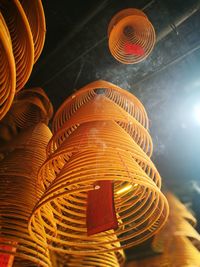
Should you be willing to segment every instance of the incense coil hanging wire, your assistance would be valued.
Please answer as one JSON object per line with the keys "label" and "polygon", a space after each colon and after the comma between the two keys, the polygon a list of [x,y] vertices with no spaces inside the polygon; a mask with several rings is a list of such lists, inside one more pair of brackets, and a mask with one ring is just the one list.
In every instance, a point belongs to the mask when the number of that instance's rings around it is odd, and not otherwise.
{"label": "incense coil hanging wire", "polygon": [[48,124],[53,114],[53,107],[48,97],[42,88],[33,88],[31,89],[23,90],[18,93],[15,98],[12,106],[7,114],[0,124],[0,138],[3,140],[8,141],[15,135],[23,129],[30,127],[37,124],[37,123],[42,122]]}
{"label": "incense coil hanging wire", "polygon": [[51,136],[51,132],[45,124],[40,124],[31,128],[26,131],[14,141],[13,147],[13,151],[6,156],[5,159],[0,162],[0,199],[0,219],[1,223],[0,234],[0,254],[9,254],[14,252],[6,249],[6,247],[14,247],[16,251],[14,253],[16,263],[20,263],[20,266],[35,266],[50,267],[51,265],[44,232],[41,226],[39,229],[38,238],[38,242],[33,241],[28,233],[27,224],[29,217],[35,204],[43,193],[37,184],[37,173],[38,169],[46,157],[46,146]]}
{"label": "incense coil hanging wire", "polygon": [[116,14],[112,19],[108,27],[108,36],[109,40],[108,43],[110,51],[114,58],[120,62],[126,64],[134,64],[138,63],[147,58],[153,49],[156,39],[155,31],[153,26],[146,16],[142,11],[136,9],[128,8],[130,9],[125,9]]}
{"label": "incense coil hanging wire", "polygon": [[[55,143],[53,149],[48,149],[50,156],[40,170],[38,178],[42,186],[46,190],[33,212],[29,222],[29,231],[32,237],[37,239],[36,231],[40,224],[44,226],[49,247],[56,252],[78,255],[92,255],[120,249],[111,245],[120,242],[122,247],[126,248],[138,244],[152,236],[165,224],[168,214],[168,204],[160,189],[160,177],[146,154],[140,147],[144,148],[142,143],[137,143],[134,136],[130,135],[130,130],[117,121],[123,120],[124,124],[129,123],[132,130],[137,124],[139,135],[143,130],[143,141],[152,139],[144,137],[149,135],[147,131],[131,114],[102,94],[94,97],[76,108],[75,102],[67,105],[67,111],[75,109],[69,119],[65,119],[67,114],[60,109],[54,120],[59,128],[49,143],[50,148]],[[114,201],[119,225],[117,230],[105,232],[91,236],[87,236],[86,219],[87,193],[91,190],[95,190],[98,183],[104,180],[113,181],[114,187]],[[50,221],[47,215],[50,206],[54,216],[54,220]],[[71,130],[70,134],[65,135],[69,125]],[[92,84],[91,95],[95,92]],[[126,99],[124,92],[122,99]],[[84,89],[82,92],[85,98]],[[77,99],[81,99],[81,94]],[[145,143],[150,144],[150,141]]]}
{"label": "incense coil hanging wire", "polygon": [[28,19],[31,30],[33,36],[34,46],[34,61],[35,63],[38,59],[43,49],[46,33],[46,27],[45,16],[41,0],[28,1],[24,0],[20,0],[22,6],[25,12]]}
{"label": "incense coil hanging wire", "polygon": [[11,105],[14,98],[15,93],[16,81],[16,76],[15,63],[13,54],[12,49],[12,45],[10,35],[3,17],[1,13],[0,14],[0,58],[1,62],[0,69],[0,120],[5,116],[9,109]]}
{"label": "incense coil hanging wire", "polygon": [[30,27],[27,18],[23,9],[19,1],[20,0],[14,0],[10,1],[0,0],[2,14],[5,20],[11,36],[13,53],[14,54],[16,69],[16,90],[18,91],[23,88],[25,84],[30,76],[32,69],[34,61],[34,47],[32,35]]}

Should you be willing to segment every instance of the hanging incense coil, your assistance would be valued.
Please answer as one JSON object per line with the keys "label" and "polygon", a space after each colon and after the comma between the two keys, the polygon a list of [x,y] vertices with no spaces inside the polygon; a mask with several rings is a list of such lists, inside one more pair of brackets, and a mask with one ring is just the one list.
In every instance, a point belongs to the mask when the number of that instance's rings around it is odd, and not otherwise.
{"label": "hanging incense coil", "polygon": [[135,64],[140,62],[147,58],[153,49],[156,39],[155,31],[152,24],[148,19],[146,15],[141,11],[136,9],[128,8],[130,9],[125,9],[116,14],[112,19],[108,27],[108,36],[109,40],[108,42],[110,51],[114,58],[120,62],[126,64]]}
{"label": "hanging incense coil", "polygon": [[[14,141],[13,147],[13,151],[9,153],[0,163],[0,199],[0,220],[1,224],[0,233],[0,253],[7,254],[14,253],[15,260],[16,264],[20,263],[20,266],[38,266],[47,267],[51,266],[45,235],[45,234],[41,226],[39,229],[38,238],[38,242],[33,241],[28,233],[27,224],[29,217],[35,204],[43,193],[37,183],[37,173],[38,169],[46,157],[46,146],[51,136],[51,133],[48,127],[44,124],[39,124],[31,128],[26,131]],[[5,249],[8,247],[13,247],[15,252],[9,249]]]}
{"label": "hanging incense coil", "polygon": [[23,88],[30,76],[32,69],[34,61],[34,48],[33,39],[30,27],[27,18],[23,9],[19,1],[20,0],[14,0],[8,1],[4,0],[0,0],[1,10],[3,16],[5,20],[7,26],[9,30],[12,42],[12,47],[15,60],[16,70],[16,90],[18,91]]}
{"label": "hanging incense coil", "polygon": [[192,227],[194,226],[190,224],[191,221],[193,225],[196,221],[196,220],[191,213],[187,209],[184,204],[179,201],[172,193],[168,192],[166,194],[170,209],[170,213],[168,219],[168,220],[165,226],[154,238],[153,242],[152,243],[152,247],[155,251],[159,252],[163,252],[167,244],[170,243],[174,236],[182,236],[191,239],[194,244],[199,247],[200,245],[200,237],[199,233]]}
{"label": "hanging incense coil", "polygon": [[62,128],[65,122],[75,113],[77,109],[91,100],[98,95],[103,94],[104,97],[110,100],[115,103],[123,109],[129,114],[133,117],[147,129],[149,125],[147,114],[144,107],[140,101],[134,95],[127,91],[109,82],[103,80],[99,80],[90,83],[85,86],[76,92],[71,96],[65,100],[56,113],[54,119],[53,123],[52,128],[53,133],[57,132],[61,128]]}
{"label": "hanging incense coil", "polygon": [[197,222],[196,218],[194,216],[191,211],[187,208],[186,207],[175,195],[169,192],[167,192],[166,195],[167,198],[170,206],[173,207],[170,212],[176,215],[177,214],[187,220],[192,226],[196,226]]}
{"label": "hanging incense coil", "polygon": [[3,17],[1,13],[0,14],[0,56],[1,60],[0,71],[0,120],[5,116],[9,109],[12,103],[15,94],[16,78],[15,62],[12,50],[12,45],[10,35]]}
{"label": "hanging incense coil", "polygon": [[[37,124],[37,123],[42,122],[48,124],[53,114],[53,108],[51,103],[48,97],[42,88],[33,88],[31,89],[23,90],[18,93],[15,98],[12,106],[7,114],[0,124],[0,138],[3,140],[8,141],[15,135],[23,129],[30,127]],[[3,147],[0,149],[2,151]]]}
{"label": "hanging incense coil", "polygon": [[[77,94],[67,100],[66,111],[63,104],[54,117],[53,128],[55,133],[50,142],[48,150],[49,157],[41,168],[38,176],[39,182],[46,191],[32,213],[29,223],[29,230],[32,237],[37,240],[37,228],[42,224],[45,230],[49,248],[57,252],[78,255],[94,255],[121,249],[113,244],[121,243],[121,248],[126,248],[141,243],[153,235],[165,224],[168,214],[168,204],[160,189],[160,176],[147,155],[152,153],[152,142],[147,130],[139,121],[148,126],[146,113],[142,104],[128,93],[111,84],[104,81],[100,81],[91,84],[81,90]],[[98,190],[98,184],[102,181],[112,181],[114,186],[114,199],[118,222],[118,228],[89,236],[87,235],[86,218],[87,198],[89,190]],[[54,220],[49,220],[48,213],[49,207],[54,215]],[[130,109],[126,105],[131,102]],[[97,91],[98,87],[102,92]]]}
{"label": "hanging incense coil", "polygon": [[46,33],[46,25],[44,12],[41,0],[25,1],[27,0],[20,0],[22,6],[26,14],[31,30],[33,36],[34,46],[34,61],[35,63],[38,59],[43,49]]}

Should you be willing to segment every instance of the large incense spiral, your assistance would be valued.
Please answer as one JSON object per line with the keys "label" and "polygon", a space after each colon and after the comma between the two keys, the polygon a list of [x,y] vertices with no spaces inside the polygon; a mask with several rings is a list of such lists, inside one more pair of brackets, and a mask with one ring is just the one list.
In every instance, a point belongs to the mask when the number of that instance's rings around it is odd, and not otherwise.
{"label": "large incense spiral", "polygon": [[13,149],[0,163],[0,254],[14,255],[15,258],[14,263],[20,263],[21,267],[30,266],[38,266],[47,267],[51,266],[44,230],[40,225],[39,230],[37,242],[33,241],[28,232],[27,226],[30,215],[35,204],[43,193],[37,183],[37,171],[46,158],[46,145],[51,137],[51,133],[49,129],[46,125],[41,123],[25,131],[11,143]]}
{"label": "large incense spiral", "polygon": [[[37,240],[37,230],[41,225],[45,228],[46,236],[50,248],[59,253],[65,253],[77,255],[92,255],[130,247],[139,244],[153,235],[165,224],[168,214],[168,205],[164,195],[160,192],[161,179],[155,167],[149,157],[152,153],[152,142],[147,130],[148,126],[148,119],[144,108],[137,98],[124,90],[110,83],[103,81],[97,81],[86,86],[65,101],[55,116],[53,124],[54,135],[50,141],[47,150],[49,157],[40,170],[38,178],[41,185],[46,190],[33,212],[29,222],[29,230],[32,237]],[[89,236],[87,235],[86,220],[87,194],[91,190],[98,190],[100,181],[112,181],[114,189],[114,199],[119,228]],[[50,206],[54,216],[54,220],[50,220],[47,213]],[[121,243],[121,247],[114,246],[119,242]]]}
{"label": "large incense spiral", "polygon": [[0,14],[0,58],[1,62],[0,67],[0,120],[5,116],[11,105],[15,94],[16,80],[16,74],[14,57],[12,51],[12,45],[10,35],[4,19],[1,13]]}
{"label": "large incense spiral", "polygon": [[34,62],[36,62],[40,55],[42,51],[44,45],[46,33],[46,25],[44,12],[41,0],[36,0],[30,1],[24,0],[20,0],[22,6],[26,14],[31,30],[33,38],[34,46]]}
{"label": "large incense spiral", "polygon": [[145,59],[151,52],[154,46],[156,39],[155,32],[153,27],[151,23],[143,12],[137,9],[129,8],[130,9],[125,9],[116,14],[112,19],[110,23],[108,28],[109,48],[112,55],[116,59],[122,63],[127,64],[135,64]]}
{"label": "large incense spiral", "polygon": [[16,90],[18,91],[23,88],[25,84],[30,76],[33,67],[34,59],[34,46],[33,39],[29,23],[25,13],[19,1],[20,0],[14,0],[8,1],[4,0],[0,0],[1,10],[3,16],[5,20],[11,36],[13,53],[14,54],[16,69]]}

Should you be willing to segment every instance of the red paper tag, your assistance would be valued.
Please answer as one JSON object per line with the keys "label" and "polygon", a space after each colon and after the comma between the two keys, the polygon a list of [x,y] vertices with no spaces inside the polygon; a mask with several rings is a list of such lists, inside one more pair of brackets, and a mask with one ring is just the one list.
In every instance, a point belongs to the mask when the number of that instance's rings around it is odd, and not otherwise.
{"label": "red paper tag", "polygon": [[113,186],[112,181],[99,181],[97,185],[95,186],[99,187],[99,189],[90,191],[88,192],[87,211],[87,215],[86,219],[87,223],[87,231],[88,235],[91,235],[106,231],[112,229],[116,229],[118,226],[114,204],[114,199]]}
{"label": "red paper tag", "polygon": [[133,55],[141,56],[145,54],[145,52],[142,46],[138,45],[139,44],[134,44],[127,42],[124,46],[124,51],[126,54]]}
{"label": "red paper tag", "polygon": [[[14,259],[14,255],[10,254],[6,254],[0,253],[0,267],[12,267],[13,265]],[[10,246],[8,245],[0,245],[0,250],[2,250],[14,252],[16,251],[16,247],[15,247],[11,245]],[[14,246],[14,241],[13,244]]]}

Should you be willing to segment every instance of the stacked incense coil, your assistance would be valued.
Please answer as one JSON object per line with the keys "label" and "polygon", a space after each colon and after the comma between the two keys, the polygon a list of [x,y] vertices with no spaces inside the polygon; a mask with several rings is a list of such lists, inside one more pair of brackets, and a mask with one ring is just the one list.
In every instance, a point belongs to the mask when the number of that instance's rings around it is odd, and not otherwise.
{"label": "stacked incense coil", "polygon": [[[38,178],[41,185],[46,190],[33,212],[29,222],[29,232],[36,241],[38,229],[42,225],[45,230],[49,248],[59,253],[65,253],[73,255],[94,255],[129,247],[139,244],[153,235],[165,224],[168,214],[168,204],[160,189],[161,182],[159,174],[149,157],[152,153],[152,142],[147,130],[148,126],[148,119],[144,108],[137,98],[124,90],[110,83],[103,81],[97,81],[86,86],[65,101],[56,114],[53,123],[54,135],[49,143],[47,151],[49,157],[40,170]],[[118,218],[118,226],[117,230],[111,230],[88,236],[86,224],[87,194],[91,190],[98,190],[98,182],[108,180],[113,181],[115,210]],[[49,206],[54,214],[54,220],[50,220],[48,216]],[[120,242],[121,246],[115,246]]]}
{"label": "stacked incense coil", "polygon": [[18,93],[15,98],[11,108],[4,118],[0,123],[0,139],[4,141],[8,141],[11,139],[22,130],[34,125],[40,122],[42,122],[48,125],[49,121],[53,114],[53,108],[51,102],[46,94],[43,89],[39,88],[30,88],[32,89],[23,90]]}
{"label": "stacked incense coil", "polygon": [[18,138],[12,142],[13,149],[0,164],[0,200],[0,220],[1,224],[0,231],[0,254],[14,254],[14,264],[24,267],[27,266],[38,266],[49,267],[51,265],[44,232],[41,226],[38,235],[38,242],[33,241],[29,235],[27,226],[29,217],[35,204],[41,196],[43,192],[38,186],[37,181],[37,173],[39,168],[46,158],[46,145],[51,137],[51,133],[48,127],[44,124],[40,123],[24,132],[20,134]]}
{"label": "stacked incense coil", "polygon": [[200,236],[197,232],[192,226],[196,225],[196,220],[189,210],[171,193],[166,194],[169,203],[170,209],[170,213],[167,224],[165,226],[154,238],[152,243],[152,247],[156,252],[163,253],[159,255],[151,258],[147,258],[143,260],[137,261],[131,263],[126,267],[139,267],[152,266],[156,267],[165,266],[174,267],[185,266],[199,266],[200,258],[200,253],[194,244],[200,244]]}
{"label": "stacked incense coil", "polygon": [[31,74],[34,62],[37,60],[42,51],[44,43],[46,30],[44,14],[41,0],[26,1],[12,0],[8,1],[0,0],[1,9],[0,22],[1,25],[0,36],[3,66],[0,77],[0,83],[5,85],[1,87],[0,94],[0,120],[4,117],[12,103],[15,92],[22,89],[28,80]]}
{"label": "stacked incense coil", "polygon": [[148,57],[152,50],[154,46],[156,40],[155,31],[151,23],[143,12],[137,9],[129,8],[130,9],[125,9],[116,14],[112,19],[109,24],[108,30],[109,46],[110,51],[114,58],[120,62],[126,64],[135,64],[143,60]]}

